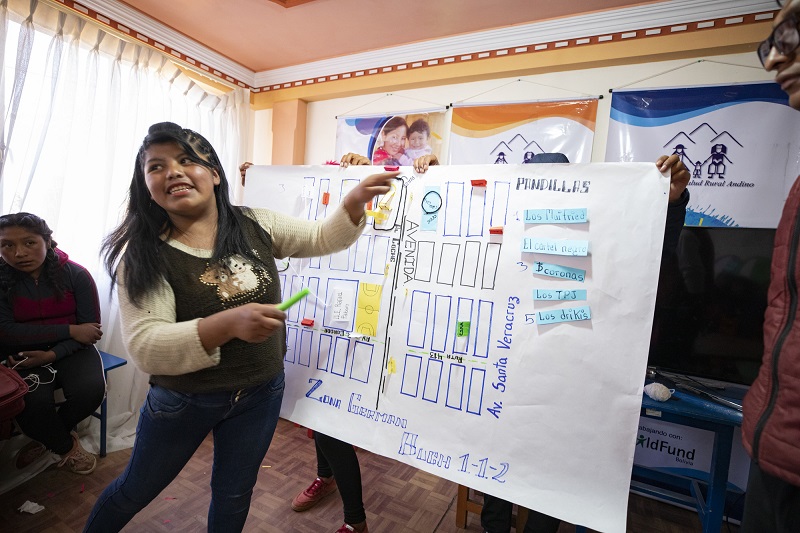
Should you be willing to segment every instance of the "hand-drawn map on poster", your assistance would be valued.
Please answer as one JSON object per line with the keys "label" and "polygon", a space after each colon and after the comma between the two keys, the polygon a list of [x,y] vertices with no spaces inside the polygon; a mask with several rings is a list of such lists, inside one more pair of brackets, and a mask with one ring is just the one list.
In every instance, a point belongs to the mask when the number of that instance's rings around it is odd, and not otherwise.
{"label": "hand-drawn map on poster", "polygon": [[[594,164],[482,165],[433,167],[423,176],[405,167],[393,190],[372,203],[366,230],[350,249],[328,257],[279,261],[284,299],[306,285],[314,294],[288,312],[287,382],[282,417],[453,481],[599,531],[625,531],[629,486],[661,253],[669,180],[651,163],[600,163]],[[251,167],[244,202],[252,207],[266,207],[311,220],[324,218],[357,182],[380,167]]]}

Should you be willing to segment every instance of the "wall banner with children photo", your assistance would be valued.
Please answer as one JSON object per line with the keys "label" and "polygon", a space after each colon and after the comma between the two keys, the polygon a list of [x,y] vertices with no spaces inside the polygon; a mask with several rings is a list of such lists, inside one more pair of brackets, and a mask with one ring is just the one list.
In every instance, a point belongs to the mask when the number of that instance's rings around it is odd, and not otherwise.
{"label": "wall banner with children photo", "polygon": [[595,129],[598,98],[587,99],[477,105],[455,104],[453,109],[449,153],[449,164],[519,164],[529,162],[534,155],[542,153],[563,153],[571,163],[590,163]]}
{"label": "wall banner with children photo", "polygon": [[677,154],[693,174],[689,186],[691,197],[686,216],[686,224],[692,226],[713,226],[775,228],[791,184],[800,172],[800,162],[797,155],[800,150],[800,115],[788,105],[788,97],[777,84],[770,82],[731,85],[642,90],[614,91],[612,99],[606,158],[610,162],[650,161],[660,154]]}
{"label": "wall banner with children photo", "polygon": [[405,114],[386,114],[366,116],[350,116],[338,118],[336,141],[336,157],[337,161],[348,152],[368,156],[374,165],[393,166],[410,166],[417,157],[433,154],[441,159],[442,143],[446,121],[444,111],[422,111]]}

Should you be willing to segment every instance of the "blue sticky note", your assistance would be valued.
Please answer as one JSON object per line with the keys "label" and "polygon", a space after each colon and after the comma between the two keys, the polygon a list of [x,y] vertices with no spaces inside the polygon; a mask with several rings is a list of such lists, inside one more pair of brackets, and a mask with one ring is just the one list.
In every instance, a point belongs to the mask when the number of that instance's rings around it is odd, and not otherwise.
{"label": "blue sticky note", "polygon": [[524,211],[524,222],[527,224],[576,224],[588,222],[588,213],[586,208],[575,208],[573,209],[530,209]]}
{"label": "blue sticky note", "polygon": [[423,213],[420,225],[420,231],[436,231],[438,224],[438,213],[427,214]]}
{"label": "blue sticky note", "polygon": [[440,194],[440,187],[426,187],[424,196],[421,203],[422,211],[420,226],[420,231],[436,231],[438,226],[438,215],[441,208],[442,202]]}
{"label": "blue sticky note", "polygon": [[589,244],[588,240],[545,239],[539,238],[532,238],[524,237],[522,243],[522,253],[538,253],[555,255],[578,256],[587,256],[588,252]]}
{"label": "blue sticky note", "polygon": [[582,307],[577,307],[562,309],[557,309],[545,311],[541,311],[537,313],[537,320],[538,324],[548,324],[589,320],[591,319],[591,314],[589,306],[580,306]]}
{"label": "blue sticky note", "polygon": [[582,269],[572,268],[559,265],[540,262],[534,262],[531,269],[533,274],[580,282],[584,282],[585,280],[586,271]]}
{"label": "blue sticky note", "polygon": [[533,289],[533,300],[554,301],[581,300],[587,300],[587,290],[577,290]]}

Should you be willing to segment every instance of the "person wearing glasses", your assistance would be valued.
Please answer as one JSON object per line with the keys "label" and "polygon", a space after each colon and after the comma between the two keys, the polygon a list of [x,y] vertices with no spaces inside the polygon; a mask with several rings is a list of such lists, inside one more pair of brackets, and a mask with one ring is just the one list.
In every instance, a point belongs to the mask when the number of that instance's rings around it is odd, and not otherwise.
{"label": "person wearing glasses", "polygon": [[[744,400],[742,432],[744,447],[752,459],[745,500],[743,518],[740,531],[744,533],[766,532],[785,533],[800,531],[800,320],[798,290],[800,274],[800,177],[791,188],[776,232],[767,307],[764,324],[764,352],[759,373]],[[775,73],[775,80],[788,95],[790,107],[800,110],[800,61],[798,57],[800,42],[800,0],[784,0],[777,3],[782,8],[774,20],[772,34],[758,46],[758,57],[766,70]]]}

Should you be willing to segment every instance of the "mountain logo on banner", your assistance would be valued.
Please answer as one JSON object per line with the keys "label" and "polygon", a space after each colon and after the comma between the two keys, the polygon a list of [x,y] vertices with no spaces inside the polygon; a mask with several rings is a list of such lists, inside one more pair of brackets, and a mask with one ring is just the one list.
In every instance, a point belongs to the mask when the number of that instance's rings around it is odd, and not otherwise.
{"label": "mountain logo on banner", "polygon": [[[726,174],[734,164],[728,153],[745,147],[728,131],[718,133],[709,123],[705,122],[689,133],[682,131],[672,137],[663,147],[673,149],[673,154],[677,154],[693,175],[690,186],[700,187],[705,186],[723,186],[716,180],[725,180]],[[730,182],[729,186],[736,186],[753,187],[752,183],[738,183]]]}
{"label": "mountain logo on banner", "polygon": [[[749,188],[755,187],[755,183],[731,178],[736,161],[747,156],[744,147],[733,134],[726,130],[719,132],[707,122],[703,123],[690,132],[680,131],[662,146],[674,155],[678,155],[691,174],[689,187],[696,188],[738,187]],[[704,220],[704,225],[736,226],[735,222],[730,217],[714,214],[713,209],[707,212],[687,212],[687,217],[698,217]]]}
{"label": "mountain logo on banner", "polygon": [[495,158],[494,164],[508,164],[507,156],[517,151],[523,153],[523,158],[522,163],[528,163],[533,157],[536,152],[534,150],[538,150],[538,153],[543,153],[546,151],[535,141],[528,142],[522,134],[516,133],[509,142],[501,141],[491,150],[489,155]]}

